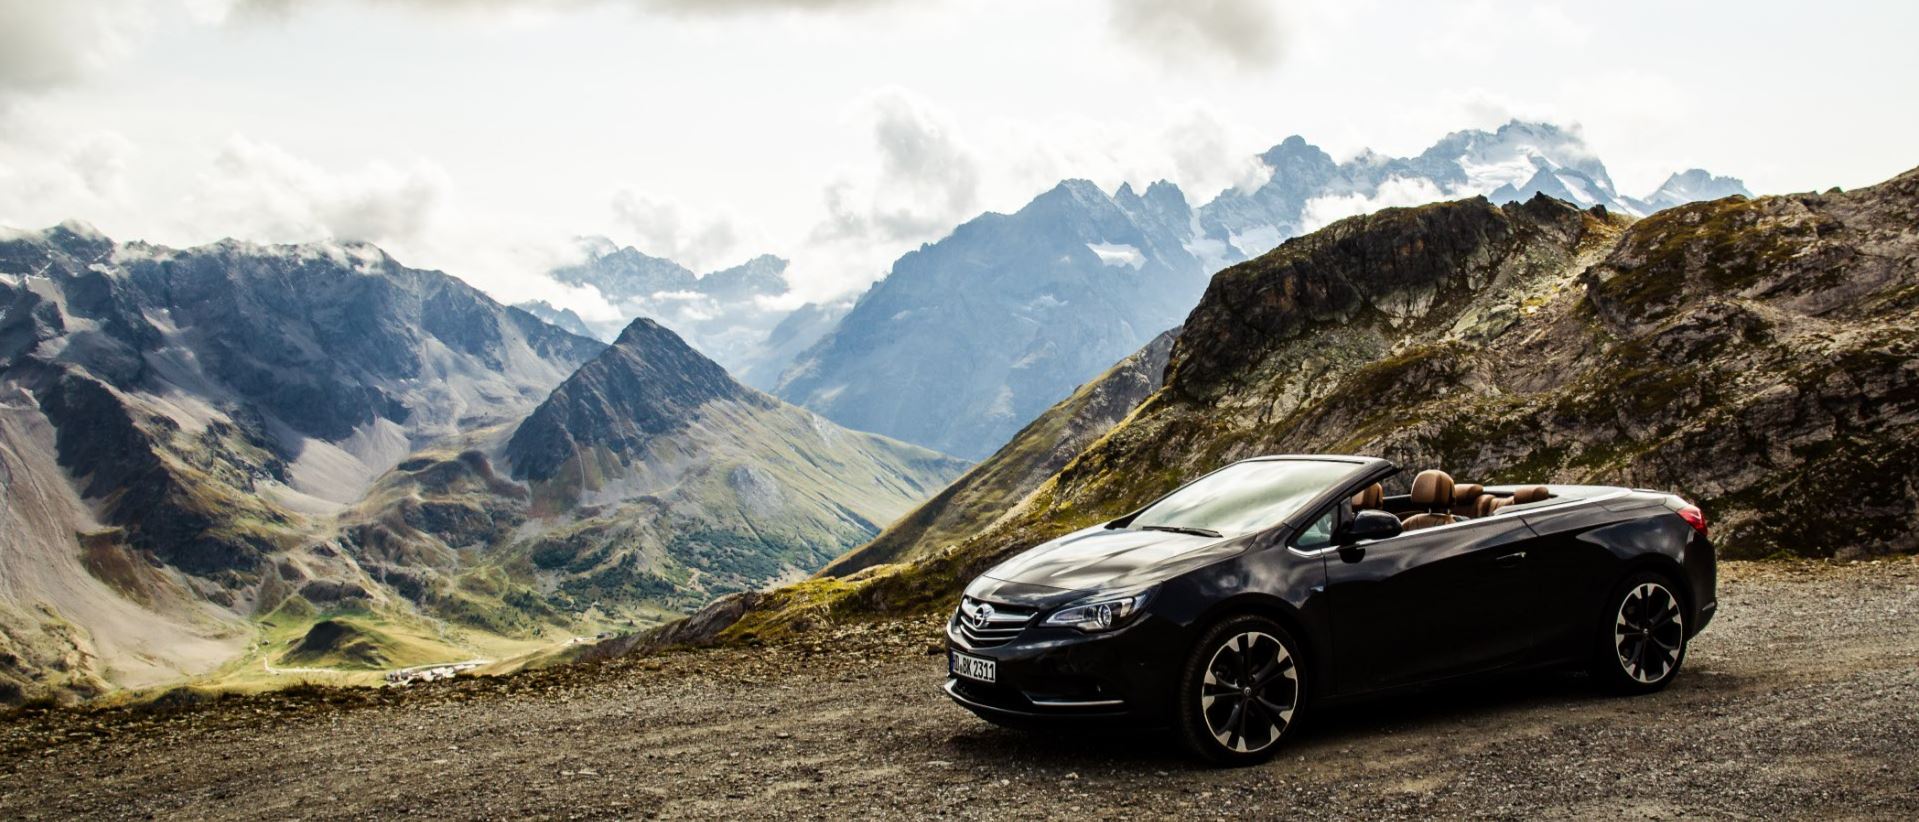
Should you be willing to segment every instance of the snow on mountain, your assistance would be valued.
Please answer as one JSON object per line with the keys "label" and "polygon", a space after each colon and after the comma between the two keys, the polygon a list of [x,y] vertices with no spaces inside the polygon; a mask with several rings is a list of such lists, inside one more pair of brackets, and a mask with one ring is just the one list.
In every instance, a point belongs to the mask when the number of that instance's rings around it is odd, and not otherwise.
{"label": "snow on mountain", "polygon": [[1672,175],[1654,192],[1643,199],[1634,201],[1641,211],[1647,213],[1691,202],[1718,199],[1729,196],[1753,196],[1743,183],[1736,178],[1715,176],[1702,169],[1695,168]]}

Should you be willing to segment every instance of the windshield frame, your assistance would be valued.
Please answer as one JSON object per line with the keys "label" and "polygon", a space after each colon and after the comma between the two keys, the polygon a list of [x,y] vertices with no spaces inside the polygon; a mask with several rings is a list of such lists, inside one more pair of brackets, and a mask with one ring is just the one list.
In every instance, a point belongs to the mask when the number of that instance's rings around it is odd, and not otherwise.
{"label": "windshield frame", "polygon": [[1294,520],[1317,511],[1328,501],[1347,495],[1345,490],[1397,473],[1399,469],[1393,463],[1379,458],[1339,455],[1271,455],[1244,459],[1229,463],[1185,482],[1122,517],[1108,522],[1106,528],[1132,528],[1141,516],[1174,495],[1217,474],[1247,463],[1280,461],[1336,463],[1348,465],[1350,470],[1341,477],[1329,483],[1321,492],[1303,500],[1299,507],[1273,522],[1248,531],[1222,534],[1221,539],[1231,539],[1266,534],[1288,526],[1297,526]]}

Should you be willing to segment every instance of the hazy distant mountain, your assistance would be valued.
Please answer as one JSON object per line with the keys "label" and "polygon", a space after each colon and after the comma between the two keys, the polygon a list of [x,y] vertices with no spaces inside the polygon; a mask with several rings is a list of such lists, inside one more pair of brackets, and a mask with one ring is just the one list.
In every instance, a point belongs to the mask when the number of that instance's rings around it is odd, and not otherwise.
{"label": "hazy distant mountain", "polygon": [[742,381],[754,386],[768,389],[777,385],[781,376],[801,355],[834,329],[840,321],[852,309],[855,300],[849,298],[825,303],[806,303],[785,316],[764,338],[762,356],[739,375]]}
{"label": "hazy distant mountain", "polygon": [[[800,309],[788,296],[790,289],[784,274],[789,262],[773,255],[761,255],[736,266],[699,275],[671,260],[650,256],[630,247],[620,247],[603,238],[586,238],[579,242],[586,259],[551,271],[551,276],[560,283],[593,288],[621,313],[617,319],[592,323],[543,302],[522,303],[519,307],[570,330],[585,328],[596,338],[612,340],[636,317],[652,318],[683,336],[693,347],[751,384],[769,387],[798,351],[791,345],[791,330],[776,339],[781,323]],[[805,341],[809,346],[818,336],[817,332]],[[813,306],[810,314],[816,317],[820,307]]]}
{"label": "hazy distant mountain", "polygon": [[1576,134],[1550,124],[1513,121],[1493,131],[1467,130],[1450,133],[1415,157],[1397,158],[1366,151],[1342,163],[1298,136],[1290,137],[1260,157],[1272,173],[1267,183],[1250,190],[1230,189],[1199,209],[1203,237],[1227,248],[1215,256],[1228,264],[1261,254],[1288,238],[1338,219],[1384,207],[1483,195],[1496,204],[1527,200],[1540,193],[1584,207],[1603,206],[1612,212],[1640,216],[1681,203],[1749,193],[1740,181],[1695,170],[1676,175],[1656,192],[1642,199],[1619,195],[1604,164]]}
{"label": "hazy distant mountain", "polygon": [[961,226],[946,238],[904,256],[817,345],[797,358],[778,381],[777,394],[855,428],[874,431],[974,459],[990,454],[1035,416],[1165,328],[1182,322],[1212,272],[1270,250],[1286,239],[1341,218],[1386,207],[1484,195],[1498,204],[1544,194],[1629,215],[1677,201],[1744,192],[1739,181],[1691,171],[1641,201],[1620,196],[1604,166],[1575,133],[1547,124],[1512,122],[1494,131],[1460,131],[1448,135],[1417,156],[1396,159],[1368,151],[1342,163],[1296,135],[1260,155],[1271,174],[1259,187],[1228,190],[1195,210],[1172,183],[1154,183],[1142,196],[1126,185],[1108,196],[1086,181],[1067,181],[1012,215],[986,214]]}
{"label": "hazy distant mountain", "polygon": [[1176,186],[1157,182],[1142,195],[1125,186],[1109,196],[1088,181],[1064,182],[1011,215],[987,214],[958,227],[950,237],[901,257],[887,277],[865,293],[833,332],[805,354],[782,377],[777,393],[853,428],[874,431],[973,459],[985,456],[1076,385],[1180,322],[1205,285],[1206,268],[1186,245],[1194,215]]}
{"label": "hazy distant mountain", "polygon": [[1697,201],[1714,200],[1729,196],[1752,196],[1741,181],[1735,178],[1715,176],[1704,170],[1695,168],[1671,175],[1657,190],[1645,198],[1631,201],[1641,213],[1649,213]]}
{"label": "hazy distant mountain", "polygon": [[598,338],[599,333],[585,322],[579,314],[571,309],[558,308],[543,300],[515,304],[515,308],[525,311],[543,321],[578,335],[590,338]]}

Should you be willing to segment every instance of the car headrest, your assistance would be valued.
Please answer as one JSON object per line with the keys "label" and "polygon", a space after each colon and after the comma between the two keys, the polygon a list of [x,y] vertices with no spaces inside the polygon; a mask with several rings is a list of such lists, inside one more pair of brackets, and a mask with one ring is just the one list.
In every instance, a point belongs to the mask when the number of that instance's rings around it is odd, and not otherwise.
{"label": "car headrest", "polygon": [[1452,505],[1454,486],[1454,480],[1446,473],[1435,468],[1419,472],[1411,486],[1411,501],[1416,506],[1430,510]]}
{"label": "car headrest", "polygon": [[1378,483],[1374,483],[1352,497],[1351,503],[1354,510],[1370,510],[1383,508],[1384,498],[1384,493],[1382,485]]}
{"label": "car headrest", "polygon": [[1513,494],[1513,504],[1525,504],[1545,500],[1552,496],[1545,486],[1541,485],[1520,486]]}
{"label": "car headrest", "polygon": [[1452,500],[1454,505],[1474,505],[1484,491],[1484,485],[1470,483],[1455,485]]}
{"label": "car headrest", "polygon": [[1473,517],[1483,517],[1488,516],[1499,507],[1500,498],[1487,494],[1481,494],[1475,499]]}

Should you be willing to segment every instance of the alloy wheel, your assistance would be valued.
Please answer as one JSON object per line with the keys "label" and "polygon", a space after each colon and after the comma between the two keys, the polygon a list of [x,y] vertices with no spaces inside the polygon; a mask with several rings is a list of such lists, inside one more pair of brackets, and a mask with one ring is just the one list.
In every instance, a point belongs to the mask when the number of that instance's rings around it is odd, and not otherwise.
{"label": "alloy wheel", "polygon": [[1644,582],[1632,588],[1623,599],[1618,610],[1615,625],[1615,649],[1618,662],[1628,676],[1640,683],[1653,684],[1665,679],[1677,666],[1685,640],[1682,611],[1679,601],[1665,586],[1652,582]]}
{"label": "alloy wheel", "polygon": [[1296,712],[1299,693],[1297,669],[1290,653],[1278,638],[1264,632],[1250,631],[1232,636],[1217,648],[1207,666],[1200,688],[1200,711],[1210,733],[1226,749],[1241,753],[1258,752],[1276,743]]}

